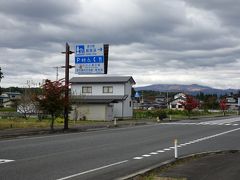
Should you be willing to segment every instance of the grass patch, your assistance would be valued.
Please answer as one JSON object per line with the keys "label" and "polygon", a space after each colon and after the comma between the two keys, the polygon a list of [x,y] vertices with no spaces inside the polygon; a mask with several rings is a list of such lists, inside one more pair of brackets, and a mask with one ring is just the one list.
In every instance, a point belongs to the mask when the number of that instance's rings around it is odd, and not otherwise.
{"label": "grass patch", "polygon": [[[1,131],[3,129],[22,128],[48,128],[50,125],[50,119],[47,119],[40,121],[35,118],[23,119],[25,118],[16,118],[12,119],[0,119],[0,127]],[[55,124],[56,127],[62,125],[62,123],[56,121]]]}
{"label": "grass patch", "polygon": [[[14,117],[16,118],[4,118],[0,119],[0,130],[4,129],[23,128],[48,128],[50,127],[51,119],[44,119],[40,121],[36,118],[27,118],[29,119]],[[93,125],[91,126],[98,125],[110,125],[114,123],[111,121],[86,121],[88,120],[81,121],[77,121],[69,120],[69,127],[74,127],[82,125]],[[54,127],[63,127],[64,123],[64,119],[62,118],[56,118],[54,123]]]}
{"label": "grass patch", "polygon": [[3,107],[5,108],[0,108],[0,112],[16,112],[16,109],[15,108],[11,108]]}

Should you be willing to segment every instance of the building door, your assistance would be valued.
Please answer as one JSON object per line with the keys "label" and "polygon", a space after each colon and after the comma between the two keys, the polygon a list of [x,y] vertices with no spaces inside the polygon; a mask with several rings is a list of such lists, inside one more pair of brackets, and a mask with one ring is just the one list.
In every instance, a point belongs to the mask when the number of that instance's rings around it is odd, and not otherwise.
{"label": "building door", "polygon": [[112,121],[113,119],[113,105],[107,105],[106,108],[106,114],[107,112],[106,117],[108,121]]}

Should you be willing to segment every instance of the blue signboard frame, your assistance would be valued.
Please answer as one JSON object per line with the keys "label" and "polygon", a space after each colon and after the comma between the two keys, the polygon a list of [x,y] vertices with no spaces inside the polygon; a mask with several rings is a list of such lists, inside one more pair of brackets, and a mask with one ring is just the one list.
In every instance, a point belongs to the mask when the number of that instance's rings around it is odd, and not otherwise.
{"label": "blue signboard frame", "polygon": [[[108,45],[98,44],[78,44],[80,45],[76,45],[75,56],[75,73],[78,74],[106,74],[107,72],[108,52]],[[107,51],[107,55],[106,53]]]}

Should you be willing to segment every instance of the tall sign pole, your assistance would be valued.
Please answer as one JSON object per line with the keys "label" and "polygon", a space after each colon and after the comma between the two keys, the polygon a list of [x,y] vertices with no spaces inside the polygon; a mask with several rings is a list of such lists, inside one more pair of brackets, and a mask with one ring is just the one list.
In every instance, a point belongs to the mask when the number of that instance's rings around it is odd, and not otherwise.
{"label": "tall sign pole", "polygon": [[65,92],[65,98],[64,115],[64,130],[67,130],[68,128],[68,115],[69,111],[68,113],[69,107],[69,67],[70,69],[69,60],[69,55],[75,52],[70,51],[70,47],[67,42],[66,44],[66,51],[61,53],[67,54],[66,55],[65,68],[65,89],[66,87]]}

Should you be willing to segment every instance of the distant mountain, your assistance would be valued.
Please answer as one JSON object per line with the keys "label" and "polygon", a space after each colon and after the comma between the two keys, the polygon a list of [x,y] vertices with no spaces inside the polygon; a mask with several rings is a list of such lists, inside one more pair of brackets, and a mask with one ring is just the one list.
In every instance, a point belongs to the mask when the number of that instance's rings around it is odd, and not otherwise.
{"label": "distant mountain", "polygon": [[147,90],[152,91],[169,92],[183,92],[188,93],[194,95],[198,94],[201,92],[205,94],[215,94],[222,95],[232,93],[236,93],[240,90],[234,89],[220,89],[212,88],[207,86],[203,86],[196,84],[189,85],[171,84],[154,84],[149,86],[137,87],[135,89],[136,91]]}

